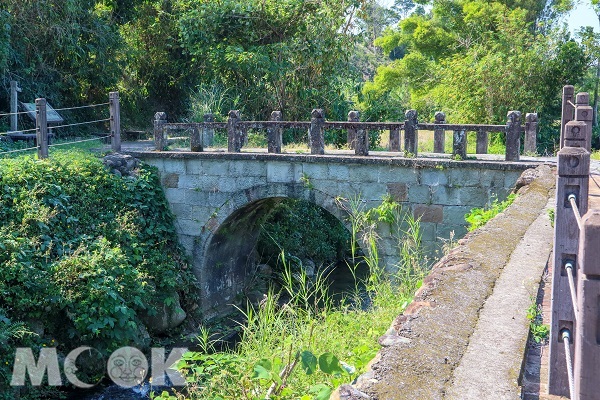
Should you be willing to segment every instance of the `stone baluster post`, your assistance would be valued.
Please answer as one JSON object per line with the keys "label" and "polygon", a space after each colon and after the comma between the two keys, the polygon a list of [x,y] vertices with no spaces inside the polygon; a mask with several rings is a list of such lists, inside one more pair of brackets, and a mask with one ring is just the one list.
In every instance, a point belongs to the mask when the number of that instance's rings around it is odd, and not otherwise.
{"label": "stone baluster post", "polygon": [[[280,125],[272,126],[267,128],[268,140],[268,153],[281,153],[282,149],[282,133],[283,129]],[[282,111],[273,111],[271,114],[271,121],[282,121]]]}
{"label": "stone baluster post", "polygon": [[240,152],[243,144],[243,133],[239,126],[240,118],[240,110],[230,110],[228,116],[227,128],[228,138],[228,152]]}
{"label": "stone baluster post", "polygon": [[521,111],[509,111],[507,116],[506,135],[506,150],[505,161],[519,161],[520,157],[520,150],[521,122]]}
{"label": "stone baluster post", "polygon": [[[214,134],[215,130],[213,126],[209,125],[203,125],[202,139],[202,143],[203,147],[209,147],[213,145],[214,139]],[[203,122],[208,123],[214,123],[214,115],[211,113],[207,113],[203,115]]]}
{"label": "stone baluster post", "polygon": [[[436,126],[434,129],[434,153],[445,153],[445,128]],[[435,124],[446,124],[446,117],[445,113],[441,112],[435,112]]]}
{"label": "stone baluster post", "polygon": [[[347,129],[347,143],[350,149],[356,149],[357,136],[357,132],[355,127],[352,127]],[[348,114],[348,122],[359,122],[359,112],[357,111],[350,111]]]}
{"label": "stone baluster post", "polygon": [[487,154],[488,152],[489,140],[489,132],[481,127],[476,133],[476,154]]}
{"label": "stone baluster post", "polygon": [[538,113],[527,113],[526,116],[525,135],[524,152],[527,154],[533,154],[537,153],[537,140],[538,118]]}
{"label": "stone baluster post", "polygon": [[167,123],[167,116],[165,112],[157,112],[154,117],[154,135],[155,151],[162,151],[166,148],[167,144],[167,132],[165,128],[165,124]]}
{"label": "stone baluster post", "polygon": [[591,151],[591,137],[593,117],[593,108],[589,104],[589,94],[585,92],[576,94],[576,99],[575,120],[584,122],[586,125],[586,141],[585,148],[589,151]]}
{"label": "stone baluster post", "polygon": [[313,109],[311,115],[311,124],[309,132],[309,146],[311,150],[311,154],[324,155],[324,125],[325,121],[323,109]]}
{"label": "stone baluster post", "polygon": [[404,146],[405,152],[411,155],[416,157],[418,153],[418,116],[416,110],[407,110],[405,114],[404,137]]}
{"label": "stone baluster post", "polygon": [[467,138],[466,131],[463,129],[459,130],[454,130],[453,135],[453,150],[452,157],[455,159],[465,160],[467,157]]}

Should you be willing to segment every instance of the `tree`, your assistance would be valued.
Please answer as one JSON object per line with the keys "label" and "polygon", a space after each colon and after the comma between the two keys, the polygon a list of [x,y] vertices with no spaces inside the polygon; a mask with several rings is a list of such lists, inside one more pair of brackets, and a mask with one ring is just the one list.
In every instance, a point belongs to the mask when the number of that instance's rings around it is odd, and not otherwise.
{"label": "tree", "polygon": [[78,1],[54,0],[49,1],[33,0],[3,0],[3,9],[0,13],[0,57],[0,73],[4,87],[8,87],[9,81],[16,77],[20,80],[24,98],[47,97],[56,105],[70,105],[99,100],[106,101],[107,91],[115,88],[120,77],[121,64],[119,54],[122,47],[122,43],[117,27],[112,23],[110,13],[98,3],[92,0]]}
{"label": "tree", "polygon": [[179,20],[182,48],[193,57],[193,68],[199,70],[204,82],[225,85],[241,96],[240,103],[245,114],[257,118],[267,118],[272,110],[282,110],[286,118],[306,118],[312,108],[324,108],[329,116],[341,117],[348,108],[346,95],[349,67],[348,60],[355,42],[352,32],[353,15],[358,4],[346,1],[309,2],[298,0],[224,0],[212,2],[193,2],[183,11]]}
{"label": "tree", "polygon": [[400,99],[407,108],[416,108],[423,118],[432,118],[435,111],[443,110],[451,122],[504,123],[508,110],[519,109],[525,112],[537,111],[549,129],[543,134],[548,137],[550,124],[560,112],[556,105],[563,84],[580,82],[587,64],[583,48],[559,30],[544,29],[552,34],[544,34],[539,27],[547,14],[564,12],[568,7],[568,2],[553,2],[549,9],[543,1],[525,1],[440,0],[434,2],[430,13],[426,15],[412,15],[399,23],[397,28],[387,30],[376,42],[386,53],[393,54],[394,49],[405,48],[405,55],[379,68],[373,81],[364,84],[362,105],[370,115],[381,111],[381,104],[391,104],[391,108],[397,107]]}

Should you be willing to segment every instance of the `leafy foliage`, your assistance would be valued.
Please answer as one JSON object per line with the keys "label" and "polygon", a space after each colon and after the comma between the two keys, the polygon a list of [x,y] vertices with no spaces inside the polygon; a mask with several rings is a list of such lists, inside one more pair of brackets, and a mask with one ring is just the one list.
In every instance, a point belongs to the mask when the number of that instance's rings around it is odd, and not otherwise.
{"label": "leafy foliage", "polygon": [[462,0],[454,2],[433,2],[431,13],[426,15],[414,14],[400,21],[397,28],[389,29],[375,42],[388,54],[395,54],[397,49],[402,49],[405,54],[380,67],[373,81],[365,84],[363,91],[363,107],[370,118],[398,118],[394,109],[416,108],[423,119],[432,119],[435,111],[443,110],[447,115],[447,120],[457,123],[475,122],[480,123],[504,123],[509,110],[540,113],[542,131],[541,146],[549,149],[556,139],[554,121],[560,118],[560,96],[562,85],[579,83],[588,64],[587,56],[580,45],[563,32],[550,28],[548,16],[563,13],[571,6],[570,2],[554,2],[545,8],[547,2],[533,1],[523,2],[501,1]]}
{"label": "leafy foliage", "polygon": [[286,199],[275,206],[265,221],[258,240],[257,249],[263,262],[277,261],[282,249],[288,254],[302,260],[310,259],[318,265],[335,263],[336,261],[344,258],[344,254],[350,247],[350,235],[344,226],[331,214],[319,207],[303,200]]}
{"label": "leafy foliage", "polygon": [[192,294],[193,280],[177,244],[171,215],[153,168],[140,167],[137,177],[121,178],[109,173],[98,159],[82,153],[67,152],[42,161],[31,158],[5,159],[0,162],[0,218],[4,221],[0,229],[0,308],[4,309],[8,318],[28,322],[41,321],[48,334],[71,347],[82,342],[101,350],[110,350],[130,342],[139,343],[141,337],[139,313],[162,305],[156,303],[178,291],[189,299]]}
{"label": "leafy foliage", "polygon": [[469,213],[465,215],[465,221],[469,224],[468,228],[469,232],[474,230],[485,225],[488,221],[503,211],[512,204],[516,197],[516,194],[510,194],[505,201],[499,202],[497,198],[493,201],[490,207],[482,208],[476,208],[472,209]]}

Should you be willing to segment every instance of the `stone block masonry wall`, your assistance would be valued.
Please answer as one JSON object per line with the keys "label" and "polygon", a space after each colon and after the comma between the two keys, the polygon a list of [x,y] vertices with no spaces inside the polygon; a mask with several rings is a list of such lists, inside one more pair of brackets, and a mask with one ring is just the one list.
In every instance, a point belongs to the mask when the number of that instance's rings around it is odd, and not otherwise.
{"label": "stone block masonry wall", "polygon": [[[220,301],[230,302],[241,289],[248,274],[240,264],[244,263],[243,255],[231,255],[231,248],[221,264],[231,264],[229,282],[214,286],[210,281],[224,275],[211,273],[214,261],[208,253],[216,251],[210,245],[220,227],[231,226],[250,237],[254,231],[252,215],[265,211],[267,206],[240,211],[262,199],[289,197],[308,200],[322,207],[346,223],[344,213],[336,204],[336,197],[355,198],[359,196],[368,208],[379,206],[384,195],[389,195],[421,221],[423,245],[433,257],[453,231],[457,239],[466,233],[464,216],[470,209],[487,205],[495,198],[502,200],[509,194],[522,171],[533,163],[503,163],[479,161],[463,161],[408,159],[376,157],[362,158],[343,156],[199,153],[141,152],[131,154],[158,168],[167,198],[176,217],[176,225],[181,243],[192,257],[196,273],[207,292],[201,295],[211,297],[210,292],[219,291]],[[396,241],[381,227],[382,247],[385,260],[392,264],[397,258]],[[244,214],[250,219],[242,224],[240,218]],[[240,221],[232,225],[233,214]]]}

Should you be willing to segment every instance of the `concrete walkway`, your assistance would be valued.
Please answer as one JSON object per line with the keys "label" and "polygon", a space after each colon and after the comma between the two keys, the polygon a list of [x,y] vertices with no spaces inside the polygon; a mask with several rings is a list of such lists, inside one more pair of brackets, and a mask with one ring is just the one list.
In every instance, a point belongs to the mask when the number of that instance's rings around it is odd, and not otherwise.
{"label": "concrete walkway", "polygon": [[518,380],[529,330],[529,321],[525,311],[534,304],[541,278],[552,250],[553,232],[547,210],[553,208],[554,199],[550,199],[546,207],[529,228],[515,249],[495,285],[492,295],[488,298],[479,314],[479,319],[474,332],[469,341],[468,347],[453,375],[452,383],[446,395],[448,399],[476,400],[485,399],[519,399]]}

